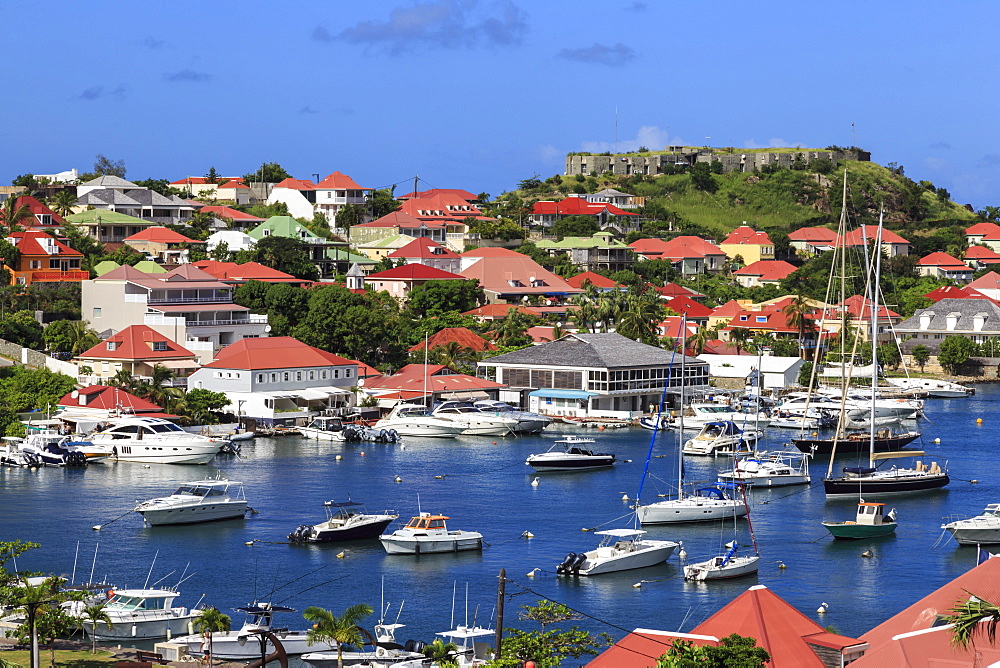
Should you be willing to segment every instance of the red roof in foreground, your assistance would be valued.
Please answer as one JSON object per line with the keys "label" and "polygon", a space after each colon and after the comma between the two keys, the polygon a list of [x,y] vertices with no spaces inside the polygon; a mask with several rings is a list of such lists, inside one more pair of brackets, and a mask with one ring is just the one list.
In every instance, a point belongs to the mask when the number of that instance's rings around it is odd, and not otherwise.
{"label": "red roof in foreground", "polygon": [[228,218],[235,221],[246,222],[263,222],[265,219],[254,216],[227,206],[218,205],[202,206],[201,212],[208,213],[214,216],[224,218]]}
{"label": "red roof in foreground", "polygon": [[[844,235],[844,246],[860,246],[874,241],[878,233],[878,227],[875,225],[864,225],[851,231]],[[882,243],[893,244],[909,244],[909,242],[894,232],[883,228],[882,233]]]}
{"label": "red roof in foreground", "polygon": [[274,188],[285,188],[299,190],[315,190],[316,187],[311,180],[303,180],[291,178],[286,178],[274,186]]}
{"label": "red roof in foreground", "polygon": [[55,247],[57,255],[62,256],[82,257],[83,254],[73,249],[67,245],[57,240],[51,235],[36,229],[28,229],[24,231],[12,233],[7,236],[23,255],[40,256],[46,256],[50,255],[44,248],[49,247]]}
{"label": "red roof in foreground", "polygon": [[315,189],[358,190],[373,190],[373,188],[366,188],[359,185],[350,177],[338,171],[335,171],[316,184]]}
{"label": "red roof in foreground", "polygon": [[1000,254],[985,246],[973,245],[968,248],[964,254],[964,259],[968,260],[973,259],[986,263],[995,262],[1000,262]]}
{"label": "red roof in foreground", "polygon": [[766,232],[758,232],[746,225],[742,225],[734,230],[721,244],[769,245],[773,244]]}
{"label": "red roof in foreground", "polygon": [[222,349],[213,361],[204,367],[213,368],[255,370],[264,369],[351,365],[352,362],[340,356],[308,345],[292,337],[244,338]]}
{"label": "red roof in foreground", "polygon": [[[19,195],[15,203],[15,207],[25,206],[34,215],[47,215],[51,216],[51,226],[61,226],[66,224],[65,220],[36,198],[29,195]],[[37,216],[35,219],[26,221],[22,226],[27,227],[42,226]]]}
{"label": "red roof in foreground", "polygon": [[204,243],[187,237],[175,231],[163,226],[153,226],[145,229],[124,239],[124,241],[148,241],[158,243]]}
{"label": "red roof in foreground", "polygon": [[[496,346],[471,330],[464,327],[454,327],[442,329],[426,340],[428,350],[454,342],[477,351],[496,350]],[[409,352],[423,350],[425,346],[425,342],[421,342],[411,347]]]}
{"label": "red roof in foreground", "polygon": [[[195,359],[196,355],[172,340],[146,325],[131,325],[77,356],[83,358],[135,360],[153,360],[186,358]],[[154,343],[159,343],[165,346],[166,350],[154,350]],[[113,350],[108,347],[112,344]]]}
{"label": "red roof in foreground", "polygon": [[838,236],[837,232],[825,227],[804,227],[789,233],[788,238],[792,241],[798,241],[816,244],[832,245],[836,243]]}
{"label": "red roof in foreground", "polygon": [[938,251],[930,254],[918,260],[917,264],[921,266],[930,266],[954,268],[969,269],[969,267],[962,261],[945,252]]}
{"label": "red roof in foreground", "polygon": [[613,289],[617,289],[623,286],[608,278],[591,271],[586,271],[565,280],[574,288],[583,288],[585,283],[589,282],[598,288]]}
{"label": "red roof in foreground", "polygon": [[65,395],[59,400],[58,405],[63,407],[74,408],[82,407],[100,410],[113,410],[119,407],[137,413],[159,412],[163,408],[118,388],[102,385],[93,385]]}
{"label": "red roof in foreground", "polygon": [[675,296],[665,303],[666,307],[679,314],[686,315],[690,318],[701,319],[705,319],[714,314],[712,309],[686,296]]}
{"label": "red roof in foreground", "polygon": [[985,238],[1000,238],[1000,225],[993,222],[979,222],[965,229],[965,234],[968,236],[982,236]]}
{"label": "red roof in foreground", "polygon": [[977,290],[986,289],[1000,289],[1000,275],[993,271],[991,271],[974,280],[966,286]]}
{"label": "red roof in foreground", "polygon": [[393,258],[417,258],[422,259],[445,258],[459,258],[458,254],[451,250],[446,248],[428,237],[421,236],[417,238],[389,254],[388,257]]}

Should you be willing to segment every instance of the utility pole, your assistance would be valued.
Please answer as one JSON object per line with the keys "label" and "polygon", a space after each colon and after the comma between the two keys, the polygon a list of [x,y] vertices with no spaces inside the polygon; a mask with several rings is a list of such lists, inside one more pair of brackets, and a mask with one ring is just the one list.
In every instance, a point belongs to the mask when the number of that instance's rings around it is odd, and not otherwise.
{"label": "utility pole", "polygon": [[501,655],[503,627],[505,592],[505,569],[501,568],[499,575],[497,605],[497,617],[495,641],[495,659],[499,659]]}

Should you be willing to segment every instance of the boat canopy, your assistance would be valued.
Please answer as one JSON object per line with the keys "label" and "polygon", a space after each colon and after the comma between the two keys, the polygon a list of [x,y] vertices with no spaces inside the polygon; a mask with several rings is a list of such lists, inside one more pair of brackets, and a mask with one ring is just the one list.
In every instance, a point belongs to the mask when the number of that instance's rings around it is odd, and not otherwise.
{"label": "boat canopy", "polygon": [[712,427],[718,428],[717,435],[726,436],[736,436],[741,434],[742,430],[732,421],[718,421],[714,422],[709,422],[705,424],[706,431]]}
{"label": "boat canopy", "polygon": [[876,471],[876,468],[866,467],[844,467],[843,472],[848,473],[862,475],[870,474]]}
{"label": "boat canopy", "polygon": [[267,604],[261,605],[253,605],[242,607],[234,608],[234,611],[241,612],[251,615],[269,615],[276,612],[295,612],[296,610],[292,608],[284,606]]}
{"label": "boat canopy", "polygon": [[351,507],[364,505],[360,502],[355,502],[351,501],[343,502],[336,502],[331,500],[324,503],[324,506],[331,507]]}
{"label": "boat canopy", "polygon": [[726,498],[722,491],[715,487],[708,488],[702,488],[695,491],[698,496],[709,497],[713,497],[719,499],[725,500]]}
{"label": "boat canopy", "polygon": [[629,529],[621,528],[623,529],[612,529],[594,532],[595,535],[601,535],[621,537],[637,537],[646,534],[647,532],[643,530]]}

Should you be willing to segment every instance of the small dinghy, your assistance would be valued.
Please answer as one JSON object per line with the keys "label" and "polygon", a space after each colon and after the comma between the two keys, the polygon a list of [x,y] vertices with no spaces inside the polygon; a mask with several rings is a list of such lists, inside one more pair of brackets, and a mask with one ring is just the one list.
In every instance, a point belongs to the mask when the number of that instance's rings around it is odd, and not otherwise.
{"label": "small dinghy", "polygon": [[729,551],[724,555],[718,556],[706,561],[684,566],[684,576],[686,580],[700,581],[729,579],[757,573],[760,559],[759,555],[741,556],[737,554],[739,545],[734,541],[727,544]]}

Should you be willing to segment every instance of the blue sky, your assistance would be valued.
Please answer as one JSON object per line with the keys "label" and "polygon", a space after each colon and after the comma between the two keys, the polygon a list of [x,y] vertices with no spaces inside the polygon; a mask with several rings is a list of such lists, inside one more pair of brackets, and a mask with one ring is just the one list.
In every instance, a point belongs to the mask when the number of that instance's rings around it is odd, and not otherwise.
{"label": "blue sky", "polygon": [[985,1],[884,3],[735,2],[455,0],[273,3],[17,2],[1,0],[0,55],[8,77],[0,118],[0,184],[20,174],[90,169],[97,152],[126,162],[129,177],[178,179],[216,169],[224,175],[244,174],[265,161],[277,161],[299,179],[341,170],[366,187],[408,186],[418,174],[422,187],[459,188],[497,195],[528,176],[562,174],[566,152],[615,148],[623,149],[679,143],[742,147],[780,145],[819,147],[856,143],[872,152],[873,161],[904,164],[907,176],[946,187],[960,204],[1000,205],[1000,139],[996,117],[1000,4]]}

